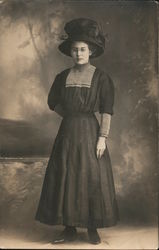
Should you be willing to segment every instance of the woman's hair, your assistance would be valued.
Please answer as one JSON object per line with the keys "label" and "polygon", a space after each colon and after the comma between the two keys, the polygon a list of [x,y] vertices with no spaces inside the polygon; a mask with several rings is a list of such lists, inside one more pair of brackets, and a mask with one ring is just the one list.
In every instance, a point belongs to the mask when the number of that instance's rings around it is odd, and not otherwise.
{"label": "woman's hair", "polygon": [[93,44],[89,42],[85,42],[88,44],[89,49],[92,53],[92,56],[96,51],[96,46]]}
{"label": "woman's hair", "polygon": [[[96,45],[90,42],[84,41],[80,41],[86,43],[88,45],[89,49],[92,53],[92,55],[90,57],[96,52]],[[72,44],[76,41],[73,41],[70,46],[70,50],[71,50]]]}

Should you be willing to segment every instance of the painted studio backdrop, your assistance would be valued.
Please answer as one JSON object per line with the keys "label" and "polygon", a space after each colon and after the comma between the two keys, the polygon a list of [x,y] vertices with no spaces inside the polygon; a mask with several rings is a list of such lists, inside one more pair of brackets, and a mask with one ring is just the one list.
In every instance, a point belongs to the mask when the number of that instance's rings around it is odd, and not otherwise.
{"label": "painted studio backdrop", "polygon": [[101,68],[110,74],[115,86],[115,99],[114,114],[112,118],[111,129],[108,145],[110,151],[112,162],[117,195],[119,205],[121,222],[129,223],[154,223],[157,219],[157,85],[156,71],[157,67],[157,36],[156,3],[149,1],[115,1],[67,1],[36,0],[32,1],[8,0],[0,0],[0,133],[0,219],[2,227],[16,225],[20,227],[34,225],[34,217],[40,194],[46,166],[61,119],[58,115],[48,109],[47,102],[47,96],[55,76],[59,72],[72,65],[72,61],[58,51],[57,47],[60,42],[60,36],[64,34],[63,27],[66,21],[79,17],[85,17],[94,19],[98,21],[106,37],[106,47],[105,54],[98,59],[92,60],[92,64]]}

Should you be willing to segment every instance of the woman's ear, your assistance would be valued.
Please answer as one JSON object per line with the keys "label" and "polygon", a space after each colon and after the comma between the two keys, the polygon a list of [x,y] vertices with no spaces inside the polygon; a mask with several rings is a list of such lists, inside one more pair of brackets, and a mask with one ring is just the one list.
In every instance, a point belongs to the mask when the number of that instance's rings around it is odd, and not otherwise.
{"label": "woman's ear", "polygon": [[92,51],[90,49],[89,51],[89,56],[93,55],[92,54]]}

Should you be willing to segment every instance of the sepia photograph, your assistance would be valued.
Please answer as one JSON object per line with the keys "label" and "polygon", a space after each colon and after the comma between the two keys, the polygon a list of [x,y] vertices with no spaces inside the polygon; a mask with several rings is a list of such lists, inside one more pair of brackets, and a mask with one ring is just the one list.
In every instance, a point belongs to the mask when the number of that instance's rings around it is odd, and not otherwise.
{"label": "sepia photograph", "polygon": [[133,249],[158,249],[158,63],[158,2],[153,0],[17,0],[0,0],[0,140],[0,249]]}

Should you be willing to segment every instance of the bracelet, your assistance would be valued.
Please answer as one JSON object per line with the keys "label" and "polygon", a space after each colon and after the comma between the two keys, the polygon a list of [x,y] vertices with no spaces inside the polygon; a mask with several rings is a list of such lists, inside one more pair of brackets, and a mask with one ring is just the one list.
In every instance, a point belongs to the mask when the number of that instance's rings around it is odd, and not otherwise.
{"label": "bracelet", "polygon": [[105,137],[107,140],[108,136],[107,134],[99,133],[99,137]]}

